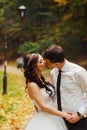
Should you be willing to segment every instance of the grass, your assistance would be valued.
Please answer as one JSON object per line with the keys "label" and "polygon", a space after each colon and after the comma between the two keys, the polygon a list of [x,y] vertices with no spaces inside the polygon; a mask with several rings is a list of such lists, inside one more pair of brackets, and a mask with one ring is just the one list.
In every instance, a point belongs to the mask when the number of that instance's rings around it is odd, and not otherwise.
{"label": "grass", "polygon": [[3,89],[3,73],[4,72],[0,71],[0,121],[2,124],[5,120],[6,122],[6,115],[8,115],[8,114],[13,112],[13,111],[18,105],[21,101],[21,100],[25,93],[24,89],[25,83],[24,78],[23,76],[10,73],[7,74],[7,94],[3,95],[2,93]]}

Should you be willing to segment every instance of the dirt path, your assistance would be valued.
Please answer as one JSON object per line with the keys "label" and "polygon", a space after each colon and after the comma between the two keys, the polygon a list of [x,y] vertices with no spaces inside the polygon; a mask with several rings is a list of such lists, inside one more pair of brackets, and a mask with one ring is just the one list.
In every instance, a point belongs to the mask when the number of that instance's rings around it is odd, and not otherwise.
{"label": "dirt path", "polygon": [[[15,73],[13,74],[23,75],[23,72],[19,69],[15,67],[11,66],[7,66],[7,70],[6,68],[7,72]],[[3,65],[0,69],[2,71],[4,71],[4,67]]]}

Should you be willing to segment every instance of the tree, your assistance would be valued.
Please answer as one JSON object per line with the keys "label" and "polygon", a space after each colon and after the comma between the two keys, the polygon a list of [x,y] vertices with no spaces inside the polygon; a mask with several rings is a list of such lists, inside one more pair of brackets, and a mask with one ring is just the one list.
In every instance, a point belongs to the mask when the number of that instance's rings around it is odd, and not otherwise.
{"label": "tree", "polygon": [[[87,47],[87,31],[86,27],[87,19],[87,9],[86,11],[87,4],[87,0],[54,0],[48,0],[50,1],[44,0],[18,0],[13,0],[10,2],[7,0],[3,0],[3,2],[0,0],[0,1],[3,5],[0,9],[1,12],[0,17],[0,37],[1,35],[0,42],[1,40],[0,45],[3,41],[3,36],[8,34],[9,50],[15,51],[15,55],[17,52],[17,50],[20,45],[30,42],[34,44],[35,48],[37,48],[36,45],[37,43],[38,48],[42,46],[45,48],[52,43],[53,44],[60,44],[64,46],[64,48],[68,48],[68,50],[72,50],[72,52],[76,49],[74,48],[78,48],[78,52],[83,46],[84,48]],[[22,23],[20,16],[19,17],[18,7],[22,4],[26,6],[27,9],[26,14],[26,18]],[[53,39],[52,40],[50,44],[49,39]],[[41,49],[35,49],[39,51]],[[14,10],[14,11],[11,10],[15,9]],[[42,44],[43,42],[44,44],[44,45]],[[72,49],[71,47],[72,45]]]}

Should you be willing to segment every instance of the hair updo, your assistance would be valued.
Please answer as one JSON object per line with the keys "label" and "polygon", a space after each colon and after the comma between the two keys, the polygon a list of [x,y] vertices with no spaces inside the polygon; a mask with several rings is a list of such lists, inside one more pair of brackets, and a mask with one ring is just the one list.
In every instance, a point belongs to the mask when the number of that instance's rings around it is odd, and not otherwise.
{"label": "hair updo", "polygon": [[54,91],[54,86],[53,86],[48,82],[45,81],[45,79],[41,73],[41,80],[38,76],[37,71],[37,63],[39,58],[39,54],[37,53],[34,53],[26,55],[23,59],[24,63],[23,69],[24,71],[23,70],[24,74],[24,75],[26,79],[26,90],[28,88],[28,84],[27,86],[28,82],[34,82],[41,88],[45,88],[47,93],[49,93],[50,97],[51,96],[53,95],[55,90]]}

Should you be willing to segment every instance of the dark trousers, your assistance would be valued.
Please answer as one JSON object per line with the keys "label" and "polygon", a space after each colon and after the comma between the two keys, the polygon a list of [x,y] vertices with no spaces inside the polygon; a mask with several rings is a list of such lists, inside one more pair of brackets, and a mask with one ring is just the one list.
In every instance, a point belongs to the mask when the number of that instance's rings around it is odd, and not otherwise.
{"label": "dark trousers", "polygon": [[76,123],[72,124],[68,122],[65,120],[65,122],[68,128],[68,130],[87,130],[87,118],[84,118],[82,119]]}

